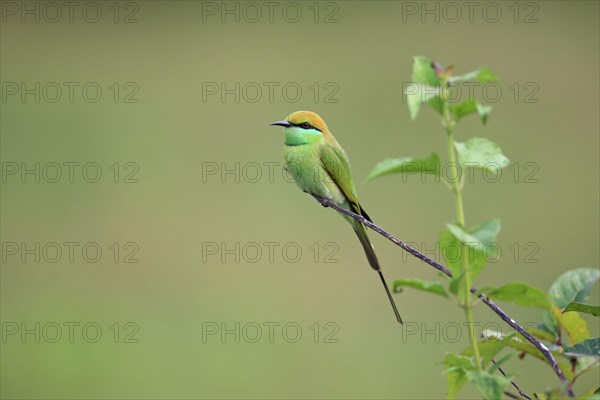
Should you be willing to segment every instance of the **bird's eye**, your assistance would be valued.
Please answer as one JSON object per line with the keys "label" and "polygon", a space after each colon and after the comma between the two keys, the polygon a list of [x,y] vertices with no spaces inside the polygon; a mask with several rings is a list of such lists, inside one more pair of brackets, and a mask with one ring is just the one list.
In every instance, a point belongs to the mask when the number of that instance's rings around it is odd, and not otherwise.
{"label": "bird's eye", "polygon": [[303,129],[307,129],[311,128],[311,125],[307,122],[305,122],[301,124],[301,126]]}

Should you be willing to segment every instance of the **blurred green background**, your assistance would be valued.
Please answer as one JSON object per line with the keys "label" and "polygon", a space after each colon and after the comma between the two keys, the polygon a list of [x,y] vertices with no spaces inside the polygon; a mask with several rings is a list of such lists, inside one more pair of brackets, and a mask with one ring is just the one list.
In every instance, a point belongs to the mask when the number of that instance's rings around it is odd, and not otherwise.
{"label": "blurred green background", "polygon": [[[66,4],[58,2],[63,17],[42,3],[2,2],[1,49],[2,266],[1,271],[1,392],[2,398],[443,398],[447,384],[439,362],[446,351],[461,351],[468,343],[462,310],[444,299],[408,290],[395,296],[407,325],[398,327],[375,274],[370,270],[354,234],[343,220],[298,191],[282,174],[282,130],[267,125],[299,109],[319,112],[350,156],[359,196],[374,221],[404,240],[432,250],[440,229],[455,217],[453,198],[443,185],[430,178],[392,176],[362,184],[370,169],[384,157],[428,155],[433,150],[445,156],[445,137],[438,117],[428,108],[411,122],[401,90],[410,79],[413,55],[426,55],[463,73],[485,64],[500,77],[501,93],[486,128],[474,116],[462,121],[455,133],[458,141],[481,135],[498,143],[513,164],[495,184],[477,176],[464,192],[467,222],[470,226],[493,217],[502,219],[501,260],[490,265],[477,281],[479,287],[523,280],[545,289],[567,268],[598,266],[599,220],[599,2],[591,1],[521,3],[497,2],[483,14],[486,3],[478,3],[471,22],[465,7],[460,18],[437,2],[276,2],[271,19],[264,3],[173,1],[79,3],[70,22]],[[402,254],[401,250],[372,233],[373,240],[389,282],[398,277],[441,279],[431,268]],[[528,392],[557,385],[557,377],[538,360],[513,358],[506,366]],[[482,326],[511,331],[481,305],[474,314]],[[540,311],[503,304],[522,323],[540,321]],[[102,176],[96,183],[87,182],[81,172],[85,163],[101,168]],[[39,163],[40,182],[20,172]],[[64,162],[78,162],[71,183]],[[63,242],[76,242],[72,263]],[[55,163],[62,166],[62,177],[52,184]],[[99,261],[91,263],[96,246],[103,250]],[[81,249],[87,242],[94,244],[85,259]],[[22,8],[38,9],[40,22]],[[599,335],[597,321],[588,320],[593,334]],[[598,379],[590,376],[581,383],[585,388]],[[221,98],[221,84],[234,91]],[[478,397],[467,387],[460,397]],[[89,181],[96,173],[92,167],[84,175]],[[124,262],[131,252],[138,263]],[[68,323],[76,324],[70,341]],[[425,6],[435,11],[421,18]],[[531,172],[538,183],[525,182]],[[591,303],[600,301],[595,287]],[[62,336],[52,343],[59,325]],[[56,242],[63,253],[55,258]],[[74,88],[71,102],[67,84]]]}

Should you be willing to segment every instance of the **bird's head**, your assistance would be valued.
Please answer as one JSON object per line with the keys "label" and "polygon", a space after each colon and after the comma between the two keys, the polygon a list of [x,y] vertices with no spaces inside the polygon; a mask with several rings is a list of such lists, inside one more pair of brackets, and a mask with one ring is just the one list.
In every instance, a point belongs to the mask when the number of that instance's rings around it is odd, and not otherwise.
{"label": "bird's head", "polygon": [[288,116],[283,120],[272,123],[271,126],[283,126],[286,137],[286,144],[295,145],[309,143],[322,139],[323,135],[328,135],[330,134],[327,126],[322,118],[316,113],[308,111],[296,111]]}

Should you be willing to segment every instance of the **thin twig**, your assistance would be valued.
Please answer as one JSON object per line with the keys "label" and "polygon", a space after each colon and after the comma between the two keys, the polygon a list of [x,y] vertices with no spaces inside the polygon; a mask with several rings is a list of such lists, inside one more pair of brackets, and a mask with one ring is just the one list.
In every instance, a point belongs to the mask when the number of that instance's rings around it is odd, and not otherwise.
{"label": "thin twig", "polygon": [[[504,377],[508,378],[513,387],[517,389],[517,390],[521,396],[522,397],[528,400],[533,400],[527,393],[523,391],[515,381],[509,378],[505,372],[496,361],[493,357],[491,361],[498,370]],[[482,332],[481,337],[484,337],[484,334]]]}
{"label": "thin twig", "polygon": [[[515,381],[511,380],[510,381],[512,385],[519,393],[522,397],[528,399],[528,400],[532,400],[532,398],[523,391],[518,385]],[[507,375],[503,369],[497,364],[495,360],[492,359],[492,363],[496,366],[498,370],[503,376],[508,378]]]}
{"label": "thin twig", "polygon": [[[445,266],[429,258],[373,223],[369,221],[362,216],[341,207],[331,202],[327,199],[312,195],[322,206],[331,208],[341,213],[351,217],[359,221],[406,251],[415,257],[428,264],[449,277],[453,276],[452,272]],[[476,296],[505,322],[521,334],[544,355],[561,382],[565,383],[567,380],[554,357],[547,347],[530,334],[530,333],[507,314],[490,299],[481,293]],[[568,392],[569,397],[576,397],[570,388]],[[477,289],[473,287],[470,288],[471,293],[477,293]]]}
{"label": "thin twig", "polygon": [[508,397],[513,399],[517,399],[520,398],[516,395],[508,391],[504,391],[504,394]]}

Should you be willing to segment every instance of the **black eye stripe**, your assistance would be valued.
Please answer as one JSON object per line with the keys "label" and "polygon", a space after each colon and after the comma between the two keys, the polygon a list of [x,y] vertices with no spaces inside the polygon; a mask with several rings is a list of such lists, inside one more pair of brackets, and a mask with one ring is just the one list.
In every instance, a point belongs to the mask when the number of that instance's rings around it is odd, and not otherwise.
{"label": "black eye stripe", "polygon": [[306,122],[296,124],[292,123],[293,126],[299,127],[303,129],[314,129],[320,132],[322,132],[321,130],[311,125],[310,123]]}

